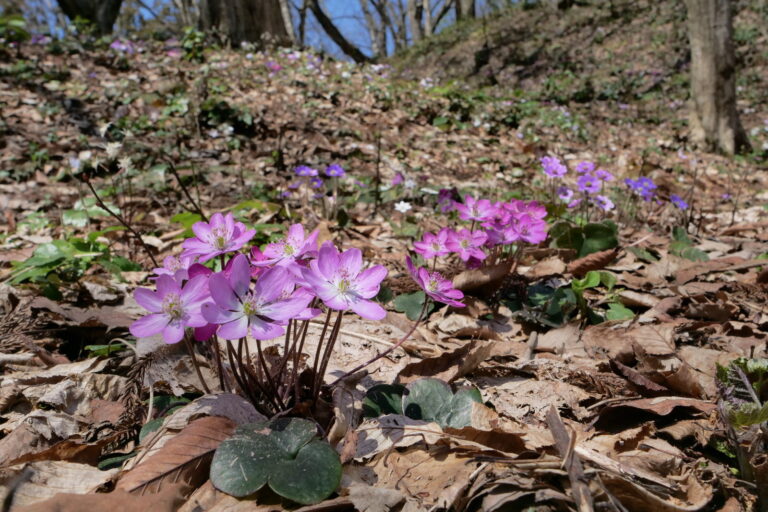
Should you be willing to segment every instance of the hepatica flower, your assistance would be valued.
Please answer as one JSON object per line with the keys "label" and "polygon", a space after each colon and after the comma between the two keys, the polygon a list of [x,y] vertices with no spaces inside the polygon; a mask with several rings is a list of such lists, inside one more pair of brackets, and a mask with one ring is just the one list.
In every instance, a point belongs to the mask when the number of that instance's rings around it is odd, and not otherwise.
{"label": "hepatica flower", "polygon": [[426,259],[430,259],[447,255],[452,251],[447,247],[447,243],[452,232],[449,228],[442,228],[437,234],[429,233],[425,233],[421,241],[417,242],[414,242],[414,250]]}
{"label": "hepatica flower", "polygon": [[302,165],[295,168],[295,175],[302,177],[314,177],[318,176],[318,172],[316,169],[306,166]]}
{"label": "hepatica flower", "polygon": [[410,257],[406,255],[406,264],[411,275],[414,280],[427,295],[434,300],[454,307],[464,307],[464,303],[458,302],[465,296],[460,290],[454,289],[451,281],[445,278],[438,272],[430,272],[425,268],[421,267],[416,269]]}
{"label": "hepatica flower", "polygon": [[242,338],[249,334],[257,340],[265,340],[274,338],[284,334],[283,324],[305,311],[312,297],[304,293],[293,295],[295,284],[290,274],[284,267],[272,267],[258,277],[255,286],[251,289],[251,271],[246,255],[239,254],[233,258],[230,275],[226,276],[223,272],[213,274],[209,280],[212,301],[203,305],[202,312],[205,320],[213,324],[219,324],[218,335],[224,339],[230,340]]}
{"label": "hepatica flower", "polygon": [[199,257],[199,262],[203,263],[219,255],[238,250],[256,234],[255,230],[248,230],[242,222],[235,222],[234,217],[230,212],[225,217],[220,213],[215,213],[211,218],[210,223],[198,222],[193,225],[192,230],[197,237],[188,239],[182,244],[184,251],[181,257]]}
{"label": "hepatica flower", "polygon": [[344,170],[339,164],[331,164],[326,168],[325,172],[326,176],[331,177],[342,177],[346,174]]}
{"label": "hepatica flower", "polygon": [[596,195],[593,199],[594,204],[599,208],[605,211],[613,210],[615,206],[613,202],[607,196],[601,195]]}
{"label": "hepatica flower", "polygon": [[644,176],[634,180],[629,178],[625,179],[625,183],[629,186],[631,190],[642,197],[644,201],[651,201],[655,195],[656,184],[649,178]]}
{"label": "hepatica flower", "polygon": [[588,161],[583,161],[576,165],[576,172],[579,174],[590,174],[594,171],[595,167],[595,163]]}
{"label": "hepatica flower", "polygon": [[545,221],[540,219],[537,219],[527,214],[518,217],[509,229],[515,234],[517,239],[532,244],[537,244],[543,241],[547,238],[547,225]]}
{"label": "hepatica flower", "polygon": [[577,184],[579,191],[589,194],[594,194],[600,191],[601,187],[601,181],[594,176],[590,174],[584,174],[577,179]]}
{"label": "hepatica flower", "polygon": [[258,261],[252,263],[257,266],[268,266],[272,265],[285,266],[289,266],[303,257],[313,256],[317,249],[317,244],[318,230],[313,231],[309,236],[306,236],[304,228],[301,224],[297,223],[290,226],[286,237],[282,240],[267,245],[262,254],[262,258]]}
{"label": "hepatica flower", "polygon": [[163,275],[168,275],[173,277],[178,281],[187,280],[189,277],[188,270],[193,261],[193,258],[184,256],[178,257],[171,255],[164,258],[163,262],[163,266],[153,269],[154,274],[158,276]]}
{"label": "hepatica flower", "polygon": [[201,307],[204,302],[209,299],[208,284],[208,278],[203,275],[194,276],[183,287],[175,279],[168,275],[160,275],[156,282],[157,290],[153,291],[145,288],[140,288],[135,291],[134,297],[138,304],[152,313],[135,321],[130,327],[130,332],[139,339],[161,333],[165,342],[171,344],[179,342],[184,336],[185,327],[204,327],[207,323],[201,313]]}
{"label": "hepatica flower", "polygon": [[394,209],[399,212],[404,214],[411,210],[411,206],[410,203],[404,201],[400,201],[395,204]]}
{"label": "hepatica flower", "polygon": [[670,202],[674,204],[675,206],[681,210],[686,210],[689,206],[689,204],[678,195],[674,194],[673,193],[670,197]]}
{"label": "hepatica flower", "polygon": [[465,228],[458,232],[450,232],[446,244],[448,248],[459,256],[461,260],[466,262],[472,257],[481,260],[485,259],[486,255],[482,248],[486,241],[488,236],[484,231],[471,231]]}
{"label": "hepatica flower", "polygon": [[455,202],[455,209],[459,212],[459,216],[462,220],[466,220],[482,222],[492,219],[496,213],[496,209],[489,200],[485,199],[478,200],[468,195],[464,199],[464,204]]}
{"label": "hepatica flower", "polygon": [[378,294],[381,283],[387,274],[387,269],[380,264],[362,271],[362,254],[360,250],[355,248],[340,253],[331,242],[326,242],[319,250],[318,258],[310,262],[309,268],[302,269],[302,274],[305,280],[312,288],[316,294],[329,308],[342,311],[350,309],[362,317],[371,320],[382,320],[386,315],[386,311],[378,304],[370,300]]}
{"label": "hepatica flower", "polygon": [[570,202],[574,195],[574,191],[568,187],[562,186],[557,188],[557,195],[560,200],[566,203]]}
{"label": "hepatica flower", "polygon": [[613,174],[603,169],[598,169],[594,172],[594,176],[596,177],[600,180],[605,182],[612,181],[614,178]]}
{"label": "hepatica flower", "polygon": [[541,158],[541,164],[543,168],[544,173],[551,178],[562,178],[567,172],[567,168],[563,165],[559,159],[555,157],[546,156]]}

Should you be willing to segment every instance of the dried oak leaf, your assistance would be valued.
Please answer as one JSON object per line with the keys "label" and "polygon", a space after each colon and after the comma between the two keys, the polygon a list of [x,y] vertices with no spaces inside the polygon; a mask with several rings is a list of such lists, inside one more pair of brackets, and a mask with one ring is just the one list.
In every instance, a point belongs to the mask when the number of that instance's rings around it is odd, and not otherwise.
{"label": "dried oak leaf", "polygon": [[596,252],[570,262],[567,266],[567,271],[576,277],[581,278],[589,272],[603,269],[615,260],[621,249],[617,247],[612,249]]}
{"label": "dried oak leaf", "polygon": [[167,486],[180,481],[186,482],[194,489],[208,479],[208,469],[214,453],[219,444],[232,435],[236,425],[231,419],[218,416],[210,416],[195,420],[169,441],[156,453],[123,475],[117,484],[117,488],[136,494],[157,493]]}

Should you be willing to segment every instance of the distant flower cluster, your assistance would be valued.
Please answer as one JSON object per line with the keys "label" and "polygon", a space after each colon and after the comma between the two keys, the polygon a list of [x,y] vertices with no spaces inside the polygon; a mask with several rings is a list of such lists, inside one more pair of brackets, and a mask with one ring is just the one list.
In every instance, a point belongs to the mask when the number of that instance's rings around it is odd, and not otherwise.
{"label": "distant flower cluster", "polygon": [[[573,208],[581,204],[585,200],[604,211],[609,211],[615,209],[615,204],[604,192],[605,183],[613,181],[614,177],[610,172],[599,168],[591,161],[581,161],[576,166],[575,171],[577,175],[576,180],[576,191],[562,183],[556,187],[556,197],[566,204],[569,208]],[[562,181],[568,173],[568,169],[557,157],[546,156],[541,159],[542,171],[553,181]],[[580,192],[580,197],[575,193]]]}

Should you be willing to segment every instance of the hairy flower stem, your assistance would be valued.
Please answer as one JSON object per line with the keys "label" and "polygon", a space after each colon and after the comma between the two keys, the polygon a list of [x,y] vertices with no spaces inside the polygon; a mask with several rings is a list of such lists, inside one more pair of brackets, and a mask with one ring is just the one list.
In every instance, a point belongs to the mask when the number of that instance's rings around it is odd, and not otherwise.
{"label": "hairy flower stem", "polygon": [[304,324],[301,330],[299,345],[294,352],[294,363],[292,371],[292,375],[287,392],[289,392],[292,387],[294,391],[294,400],[298,402],[300,395],[300,385],[298,377],[298,371],[300,359],[300,356],[304,346],[308,330],[309,322],[308,320],[304,320]]}
{"label": "hairy flower stem", "polygon": [[432,301],[427,296],[419,316],[411,328],[396,344],[365,362],[342,375],[330,384],[330,388],[336,385],[341,381],[358,372],[381,358],[386,356],[398,348],[407,340],[408,340],[422,320],[427,310],[428,306]]}
{"label": "hairy flower stem", "polygon": [[266,364],[266,361],[263,353],[261,344],[261,340],[256,340],[258,353],[258,358],[270,389],[270,391],[278,405],[280,410],[284,410],[285,406],[279,394],[278,389],[270,372]]}
{"label": "hairy flower stem", "polygon": [[147,254],[155,267],[159,267],[160,266],[157,261],[148,245],[144,241],[139,233],[119,214],[113,211],[105,204],[96,191],[89,179],[83,180],[86,184],[100,207],[106,211],[110,215],[114,218],[130,232],[139,243]]}
{"label": "hairy flower stem", "polygon": [[[325,341],[325,337],[330,321],[332,310],[328,309],[324,323],[322,332],[319,338],[314,361],[313,368],[313,376],[314,376],[315,381],[320,367],[321,353],[323,346],[323,342]],[[313,390],[314,392],[314,385]],[[335,330],[335,324],[334,327]]]}
{"label": "hairy flower stem", "polygon": [[316,401],[319,394],[327,367],[341,327],[343,311],[339,311],[324,352],[321,366],[319,372],[315,374],[314,388],[312,393],[313,399]]}
{"label": "hairy flower stem", "polygon": [[214,357],[217,368],[221,389],[226,392],[229,391],[228,386],[225,381],[223,367],[221,358],[221,354],[218,337],[214,333],[213,343],[213,347]]}
{"label": "hairy flower stem", "polygon": [[195,354],[194,348],[187,335],[185,335],[183,339],[187,350],[192,360],[193,365],[201,384],[203,389],[206,394],[210,394],[210,390],[207,385],[203,377],[198,363]]}

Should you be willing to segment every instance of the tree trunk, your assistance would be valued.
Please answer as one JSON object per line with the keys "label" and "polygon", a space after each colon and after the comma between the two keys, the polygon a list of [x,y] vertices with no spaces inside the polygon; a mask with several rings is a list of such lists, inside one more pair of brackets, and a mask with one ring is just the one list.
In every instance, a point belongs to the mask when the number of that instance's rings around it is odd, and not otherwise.
{"label": "tree trunk", "polygon": [[475,0],[454,0],[455,5],[456,19],[459,20],[465,18],[474,18],[476,15],[476,7]]}
{"label": "tree trunk", "polygon": [[309,7],[323,29],[332,40],[340,47],[343,52],[354,60],[359,63],[371,60],[354,45],[347,40],[332,21],[323,10],[319,3],[319,0],[309,0]]}
{"label": "tree trunk", "polygon": [[432,15],[430,0],[422,0],[422,8],[424,12],[424,32],[426,36],[433,34],[434,30],[433,26]]}
{"label": "tree trunk", "polygon": [[387,53],[386,34],[386,25],[382,22],[378,21],[371,10],[369,4],[369,0],[359,0],[364,16],[371,41],[371,49],[374,57],[386,57]]}
{"label": "tree trunk", "polygon": [[688,28],[691,51],[691,88],[690,125],[692,142],[708,150],[722,151],[727,154],[732,154],[750,145],[739,119],[736,104],[734,52],[732,42],[732,13],[730,0],[686,0],[688,15]]}
{"label": "tree trunk", "polygon": [[408,19],[411,30],[412,42],[415,43],[424,38],[424,29],[422,23],[423,11],[422,0],[408,0],[407,11],[408,9]]}
{"label": "tree trunk", "polygon": [[280,4],[280,0],[201,0],[200,7],[200,29],[206,31],[215,31],[226,37],[231,45],[236,46],[243,42],[268,43],[279,45],[287,45],[291,44],[291,38],[287,31]]}
{"label": "tree trunk", "polygon": [[120,11],[122,0],[57,0],[60,8],[69,19],[73,21],[78,17],[85,19],[92,23],[96,30],[98,35],[103,35],[110,34]]}

